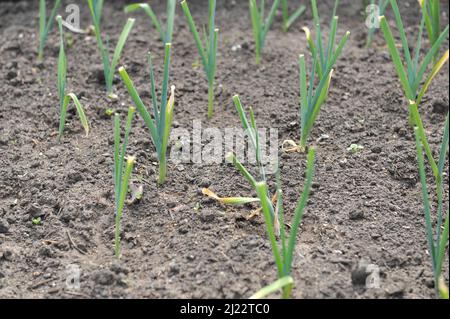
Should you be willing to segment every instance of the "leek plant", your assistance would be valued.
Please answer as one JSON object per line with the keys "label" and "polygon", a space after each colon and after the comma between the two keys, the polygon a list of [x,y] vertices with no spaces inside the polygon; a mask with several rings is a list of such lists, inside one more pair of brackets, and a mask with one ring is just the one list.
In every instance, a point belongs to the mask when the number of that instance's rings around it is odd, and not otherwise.
{"label": "leek plant", "polygon": [[284,32],[287,32],[288,30],[297,19],[302,15],[306,8],[304,5],[300,5],[296,11],[291,14],[293,15],[289,15],[288,4],[288,0],[283,0],[281,1],[282,9],[283,29]]}
{"label": "leek plant", "polygon": [[440,149],[439,159],[437,164],[438,174],[435,178],[436,187],[437,209],[437,223],[435,232],[433,229],[431,219],[431,208],[427,184],[424,161],[422,136],[418,127],[414,128],[420,179],[425,216],[426,232],[427,236],[428,248],[431,258],[435,287],[437,294],[442,298],[448,299],[448,289],[441,274],[448,240],[449,230],[449,220],[448,201],[447,204],[447,213],[444,223],[443,212],[443,177],[449,140],[449,116],[447,114],[442,143]]}
{"label": "leek plant", "polygon": [[118,63],[124,46],[128,36],[132,28],[135,21],[134,19],[129,18],[123,29],[121,33],[117,44],[111,62],[108,51],[108,47],[104,44],[101,34],[100,24],[101,20],[103,5],[103,0],[88,0],[88,3],[93,23],[94,23],[94,31],[101,56],[103,65],[105,82],[108,95],[113,98],[117,97],[113,93],[113,88],[112,88],[114,76],[116,69]]}
{"label": "leek plant", "polygon": [[42,61],[44,53],[44,50],[47,38],[50,31],[52,29],[57,11],[61,4],[61,0],[56,0],[52,9],[49,16],[48,21],[46,15],[47,15],[46,2],[45,0],[39,0],[39,37],[38,60]]}
{"label": "leek plant", "polygon": [[446,39],[448,35],[449,29],[448,25],[442,32],[432,47],[426,54],[421,63],[419,63],[420,53],[422,46],[422,35],[426,19],[424,14],[422,14],[421,23],[418,36],[412,57],[396,0],[389,0],[394,13],[397,27],[399,32],[406,63],[406,69],[404,66],[400,54],[398,50],[391,30],[384,15],[380,17],[380,25],[388,46],[389,51],[406,97],[409,102],[409,112],[410,124],[416,127],[428,159],[431,165],[435,178],[438,178],[439,172],[438,168],[433,158],[431,150],[426,138],[425,132],[419,112],[419,107],[424,96],[434,78],[449,58],[449,49],[444,54],[432,67],[426,78],[424,78],[425,73],[433,58],[438,52],[441,45]]}
{"label": "leek plant", "polygon": [[119,67],[119,73],[138,111],[142,117],[150,132],[151,138],[155,146],[158,155],[159,167],[159,176],[158,183],[161,184],[165,183],[167,168],[167,161],[166,154],[173,118],[175,86],[171,86],[171,93],[169,99],[168,96],[169,68],[170,62],[170,57],[171,43],[166,43],[165,48],[164,67],[163,80],[161,94],[161,99],[159,103],[157,99],[155,81],[152,61],[150,53],[148,56],[148,60],[150,67],[150,73],[151,91],[153,114],[153,119],[140,97],[133,83],[124,67]]}
{"label": "leek plant", "polygon": [[[262,162],[257,128],[252,109],[250,109],[250,122],[248,121],[238,96],[234,96],[233,100],[244,128],[247,132],[256,152],[256,159],[260,169],[260,175],[259,179],[255,179],[243,165],[239,161],[234,154],[229,154],[227,157],[249,182],[255,190],[260,200],[265,222],[267,234],[269,238],[277,269],[279,281],[273,285],[265,288],[254,297],[260,297],[272,292],[275,289],[281,288],[283,298],[289,298],[291,294],[293,286],[293,281],[289,278],[291,274],[293,257],[293,253],[296,245],[298,232],[309,195],[314,173],[314,168],[315,152],[314,148],[310,148],[307,157],[307,162],[306,179],[304,188],[296,207],[291,225],[291,229],[290,234],[286,232],[284,221],[283,194],[282,196],[279,169],[277,173],[276,194],[276,205],[274,207],[268,195],[268,188]],[[280,242],[277,241],[277,235],[280,238]]]}
{"label": "leek plant", "polygon": [[264,47],[267,34],[273,22],[277,9],[278,9],[280,0],[274,0],[268,15],[269,16],[265,17],[265,1],[261,0],[259,9],[256,0],[249,0],[249,7],[252,24],[253,35],[255,43],[256,64],[259,64],[261,60],[261,55]]}
{"label": "leek plant", "polygon": [[[429,39],[431,45],[434,45],[439,38],[441,32],[440,23],[440,0],[418,0],[421,7],[423,14],[425,18],[425,24]],[[436,62],[439,57],[439,52],[436,52],[434,59]]]}
{"label": "leek plant", "polygon": [[[330,72],[348,39],[351,32],[347,31],[339,43],[335,51],[335,44],[338,20],[338,16],[336,14],[339,3],[338,0],[335,1],[335,3],[330,24],[330,30],[328,42],[322,37],[322,33],[316,0],[311,0],[311,4],[313,13],[313,20],[317,39],[313,40],[309,28],[305,27],[303,29],[305,33],[309,51],[310,51],[314,61],[313,67],[318,76],[319,80],[325,81],[326,77]],[[314,79],[309,82],[314,83]]]}
{"label": "leek plant", "polygon": [[[378,23],[377,23],[380,16],[384,15],[388,4],[389,4],[389,0],[378,0],[378,4],[376,6],[375,3],[376,0],[371,0],[370,5],[371,11],[366,13],[368,13],[368,15],[367,19],[371,19],[370,20],[372,27],[369,27],[369,29],[366,42],[366,48],[370,47],[373,41],[373,38],[377,30]],[[378,9],[377,12],[373,10]]]}
{"label": "leek plant", "polygon": [[125,157],[129,136],[131,129],[131,125],[135,111],[135,107],[129,107],[125,128],[124,139],[122,145],[120,145],[121,134],[120,121],[120,116],[115,113],[114,120],[114,166],[113,173],[115,192],[115,255],[118,259],[120,256],[120,233],[121,235],[120,225],[123,214],[124,203],[128,192],[129,182],[135,162],[135,157],[131,156],[127,158],[125,164]]}
{"label": "leek plant", "polygon": [[[348,30],[336,47],[335,42],[338,18],[335,14],[338,6],[338,1],[335,2],[328,44],[323,43],[322,35],[320,26],[316,0],[311,0],[315,25],[316,27],[316,39],[313,41],[310,30],[306,27],[303,28],[305,32],[309,49],[312,55],[313,60],[308,81],[305,59],[303,53],[299,57],[300,85],[300,141],[299,145],[290,140],[285,141],[294,146],[286,150],[288,151],[298,151],[303,152],[306,150],[308,137],[316,120],[320,110],[327,97],[333,72],[333,68],[345,45],[350,35]],[[319,82],[315,88],[316,78]]]}
{"label": "leek plant", "polygon": [[215,93],[214,92],[216,68],[216,60],[219,30],[215,26],[215,20],[216,0],[209,0],[208,32],[204,31],[203,38],[204,36],[204,42],[202,42],[195,23],[190,12],[187,2],[183,0],[181,6],[186,17],[190,30],[193,35],[202,63],[205,72],[207,77],[208,85],[208,118],[211,118],[213,114]]}
{"label": "leek plant", "polygon": [[167,0],[167,18],[166,27],[164,31],[162,24],[155,14],[150,5],[146,3],[136,3],[128,5],[124,8],[125,13],[129,13],[141,9],[149,16],[153,24],[160,36],[164,44],[172,42],[172,37],[174,21],[176,4],[176,0]]}
{"label": "leek plant", "polygon": [[56,18],[58,25],[60,36],[60,44],[58,61],[57,80],[57,87],[59,100],[60,114],[59,129],[58,136],[58,140],[60,140],[63,134],[64,129],[66,120],[67,110],[70,100],[72,100],[75,106],[80,119],[81,123],[85,130],[86,136],[88,136],[89,132],[89,125],[82,106],[78,98],[74,93],[70,93],[66,94],[65,91],[67,79],[67,60],[65,52],[64,43],[64,36],[62,24],[62,20],[61,16],[57,16]]}

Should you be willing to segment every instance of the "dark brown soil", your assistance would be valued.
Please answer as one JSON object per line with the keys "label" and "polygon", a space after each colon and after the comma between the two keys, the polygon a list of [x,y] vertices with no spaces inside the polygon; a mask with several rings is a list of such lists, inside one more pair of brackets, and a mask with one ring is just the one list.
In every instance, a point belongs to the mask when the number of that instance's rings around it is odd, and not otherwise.
{"label": "dark brown soil", "polygon": [[[224,207],[204,197],[199,190],[207,186],[224,196],[252,196],[252,191],[240,174],[230,165],[169,164],[168,184],[158,188],[155,181],[157,173],[153,146],[141,117],[135,120],[128,152],[138,157],[134,177],[144,183],[144,195],[141,202],[126,207],[123,220],[123,255],[119,262],[113,255],[114,215],[112,169],[112,120],[103,114],[106,108],[112,108],[124,115],[131,102],[121,82],[115,84],[120,101],[109,102],[97,75],[101,62],[94,37],[73,34],[73,45],[67,48],[69,71],[69,88],[82,98],[91,127],[90,138],[85,138],[76,114],[71,110],[62,143],[57,142],[58,111],[56,93],[57,31],[50,35],[43,64],[36,63],[38,2],[0,2],[0,298],[59,298],[244,298],[276,279],[276,272],[262,217],[249,222],[244,218],[254,207]],[[317,144],[315,184],[300,231],[293,272],[296,282],[294,298],[434,298],[430,259],[428,255],[413,136],[408,123],[407,107],[392,63],[382,38],[378,34],[372,48],[364,49],[366,30],[362,3],[343,0],[339,9],[339,37],[348,29],[352,34],[342,57],[338,60],[329,97],[312,132],[310,142],[327,133],[329,138]],[[255,66],[247,1],[218,1],[217,22],[221,30],[218,60],[216,114],[209,123],[206,119],[206,81],[202,69],[191,66],[198,60],[197,50],[179,7],[174,31],[171,82],[177,86],[175,121],[179,127],[191,128],[193,119],[202,119],[204,127],[241,127],[230,97],[238,93],[245,104],[254,106],[259,126],[279,128],[279,141],[298,138],[298,54],[307,52],[301,25],[313,26],[309,10],[287,34],[281,32],[280,15],[269,33],[262,64]],[[162,45],[148,18],[141,12],[124,50],[122,62],[142,92],[150,92],[146,51],[154,52],[158,82],[161,78]],[[448,63],[434,82],[424,101],[421,111],[433,151],[437,152],[448,107]],[[281,154],[281,163],[287,215],[289,219],[304,183],[305,154]],[[102,28],[115,44],[126,18],[122,1],[106,1]],[[379,289],[366,289],[352,281],[352,271],[364,261],[380,267],[381,285]],[[417,1],[401,1],[401,9],[409,34],[416,33],[419,17]],[[81,268],[81,290],[66,289],[66,267],[71,263]],[[196,20],[206,18],[207,2],[190,0],[190,6]],[[332,1],[320,1],[319,10],[326,27],[332,10]],[[84,1],[81,9],[83,29],[90,25],[90,17]],[[358,154],[350,154],[346,149],[353,142],[365,147]],[[154,10],[164,16],[165,9],[162,1]],[[41,225],[33,225],[32,220],[36,215],[42,218]],[[448,264],[446,260],[444,273],[448,283]],[[239,44],[243,49],[233,52],[232,47]],[[443,20],[448,23],[446,7]]]}

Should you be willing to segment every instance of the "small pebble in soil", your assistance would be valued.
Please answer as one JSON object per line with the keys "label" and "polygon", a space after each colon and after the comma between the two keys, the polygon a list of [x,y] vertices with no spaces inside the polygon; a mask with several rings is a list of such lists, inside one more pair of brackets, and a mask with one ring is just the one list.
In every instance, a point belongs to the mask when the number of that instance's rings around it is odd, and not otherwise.
{"label": "small pebble in soil", "polygon": [[96,66],[92,66],[90,70],[89,80],[91,81],[95,81],[100,84],[105,84],[105,80],[103,66],[101,65],[94,65]]}
{"label": "small pebble in soil", "polygon": [[366,285],[366,281],[368,276],[372,274],[377,268],[375,264],[371,264],[367,261],[362,259],[358,263],[357,267],[352,270],[351,276],[352,284],[356,286],[362,286]]}
{"label": "small pebble in soil", "polygon": [[0,219],[0,233],[8,233],[9,229],[9,223],[4,219]]}
{"label": "small pebble in soil", "polygon": [[437,99],[435,100],[434,100],[432,105],[432,109],[434,113],[443,114],[447,113],[449,109],[449,104],[443,100],[441,99]]}
{"label": "small pebble in soil", "polygon": [[404,283],[400,282],[401,283],[394,283],[389,285],[385,290],[386,295],[390,297],[398,297],[396,298],[403,296],[404,293],[406,289],[406,285]]}
{"label": "small pebble in soil", "polygon": [[52,248],[48,246],[42,246],[39,250],[39,255],[43,257],[53,258],[55,255],[55,254]]}
{"label": "small pebble in soil", "polygon": [[320,143],[321,142],[329,139],[331,137],[327,134],[322,134],[316,141]]}
{"label": "small pebble in soil", "polygon": [[361,220],[365,218],[365,215],[363,211],[353,211],[349,213],[349,219],[352,220]]}
{"label": "small pebble in soil", "polygon": [[129,270],[124,266],[122,265],[118,262],[114,262],[110,267],[110,270],[115,273],[118,274],[122,273],[124,274],[128,274]]}
{"label": "small pebble in soil", "polygon": [[5,249],[2,253],[0,250],[0,260],[11,261],[12,261],[13,257],[13,252],[11,250],[7,249]]}
{"label": "small pebble in soil", "polygon": [[41,208],[35,204],[32,204],[28,210],[27,212],[31,218],[35,218],[43,216],[44,214]]}
{"label": "small pebble in soil", "polygon": [[13,70],[11,70],[7,72],[6,76],[6,80],[11,80],[16,78],[17,76],[17,72]]}
{"label": "small pebble in soil", "polygon": [[241,48],[241,45],[237,44],[238,45],[233,45],[231,49],[232,52],[235,52],[241,50],[242,46]]}
{"label": "small pebble in soil", "polygon": [[7,145],[9,141],[9,136],[5,134],[2,133],[1,137],[0,135],[0,146],[3,145]]}
{"label": "small pebble in soil", "polygon": [[188,233],[189,231],[188,227],[186,225],[182,225],[178,228],[178,232],[183,235]]}
{"label": "small pebble in soil", "polygon": [[169,265],[169,276],[173,276],[178,274],[180,271],[179,267],[178,266],[173,260]]}
{"label": "small pebble in soil", "polygon": [[208,211],[202,211],[199,216],[200,216],[200,220],[205,223],[210,223],[214,221],[216,216],[215,216],[214,212]]}
{"label": "small pebble in soil", "polygon": [[101,270],[99,271],[98,271],[93,274],[93,278],[96,283],[104,286],[111,285],[114,283],[115,279],[114,273],[108,270]]}
{"label": "small pebble in soil", "polygon": [[374,146],[376,147],[372,147],[371,152],[377,154],[381,153],[382,150],[380,146]]}
{"label": "small pebble in soil", "polygon": [[211,181],[210,179],[206,177],[202,177],[199,183],[199,186],[202,187],[209,187],[211,185]]}

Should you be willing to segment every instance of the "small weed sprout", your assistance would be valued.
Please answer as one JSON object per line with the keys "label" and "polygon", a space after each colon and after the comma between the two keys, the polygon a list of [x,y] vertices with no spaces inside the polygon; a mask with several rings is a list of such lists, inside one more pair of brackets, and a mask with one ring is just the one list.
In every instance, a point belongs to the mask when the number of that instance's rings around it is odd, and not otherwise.
{"label": "small weed sprout", "polygon": [[142,117],[150,132],[151,138],[155,146],[158,155],[159,169],[159,174],[158,183],[162,184],[166,181],[167,163],[167,158],[166,153],[172,125],[173,117],[175,93],[175,87],[171,85],[171,93],[169,99],[167,95],[168,91],[169,73],[171,43],[166,43],[165,48],[164,69],[160,103],[158,104],[152,60],[149,53],[148,58],[150,69],[151,92],[153,112],[153,119],[140,97],[133,83],[124,67],[119,67],[119,73],[138,111]]}
{"label": "small weed sprout", "polygon": [[161,39],[164,44],[172,42],[172,37],[174,21],[176,5],[176,0],[167,0],[167,18],[166,27],[164,31],[162,24],[154,12],[149,4],[145,3],[136,3],[128,5],[124,8],[124,12],[129,13],[141,9],[149,16],[154,26],[159,34]]}
{"label": "small weed sprout", "polygon": [[49,17],[47,21],[46,0],[39,0],[39,39],[38,58],[39,62],[43,60],[44,50],[49,33],[53,26],[54,21],[57,11],[61,4],[61,0],[56,0],[52,9]]}
{"label": "small weed sprout", "polygon": [[267,17],[265,17],[265,1],[261,0],[259,9],[256,0],[249,0],[249,7],[252,24],[253,35],[255,43],[255,54],[256,64],[259,64],[261,60],[261,56],[264,48],[267,34],[274,20],[275,15],[277,10],[279,6],[280,0],[274,0],[273,4]]}
{"label": "small weed sprout", "polygon": [[216,60],[219,30],[215,26],[215,22],[216,0],[209,0],[208,34],[204,30],[204,41],[202,42],[195,23],[190,12],[187,2],[184,0],[181,3],[182,8],[187,20],[190,30],[193,35],[202,63],[205,72],[207,76],[208,86],[208,118],[212,118],[214,109],[214,102],[215,94],[214,92],[216,68]]}
{"label": "small weed sprout", "polygon": [[135,107],[129,107],[125,130],[124,139],[122,145],[120,145],[121,134],[120,121],[120,116],[115,113],[114,120],[114,168],[113,173],[115,193],[115,256],[119,259],[121,250],[120,245],[120,225],[123,214],[124,203],[128,192],[129,182],[135,161],[135,157],[128,157],[125,163],[125,157],[129,136],[131,129],[131,125],[135,111]]}
{"label": "small weed sprout", "polygon": [[60,140],[63,134],[64,129],[66,120],[67,111],[70,100],[73,101],[80,119],[81,123],[85,130],[86,136],[88,136],[89,132],[89,125],[82,106],[78,98],[74,93],[70,93],[66,94],[65,91],[67,79],[67,60],[65,52],[64,43],[64,36],[62,24],[62,20],[61,16],[57,16],[56,21],[57,19],[60,36],[60,44],[58,61],[57,80],[57,86],[60,108],[60,118],[59,125],[58,140]]}
{"label": "small weed sprout", "polygon": [[113,93],[113,80],[117,65],[121,56],[122,51],[125,44],[128,36],[134,24],[135,20],[130,18],[127,21],[121,33],[118,41],[111,62],[108,51],[108,47],[104,44],[101,34],[100,24],[101,20],[103,5],[103,0],[88,0],[88,3],[93,23],[94,23],[94,31],[101,56],[103,65],[105,82],[108,95],[112,98],[116,97]]}

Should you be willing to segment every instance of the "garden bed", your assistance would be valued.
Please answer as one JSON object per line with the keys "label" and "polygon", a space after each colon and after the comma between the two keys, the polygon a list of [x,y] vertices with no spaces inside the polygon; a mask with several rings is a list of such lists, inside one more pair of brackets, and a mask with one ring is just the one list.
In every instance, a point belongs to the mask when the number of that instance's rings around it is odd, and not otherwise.
{"label": "garden bed", "polygon": [[[127,152],[137,156],[134,175],[144,187],[142,201],[125,207],[123,220],[122,255],[119,261],[114,254],[113,121],[104,111],[112,108],[124,116],[132,102],[122,82],[118,80],[114,86],[119,99],[113,102],[106,96],[101,77],[101,61],[94,35],[72,35],[73,44],[67,48],[69,89],[75,91],[83,102],[92,129],[87,139],[75,113],[71,109],[62,142],[57,141],[59,115],[56,82],[59,39],[55,28],[49,37],[44,62],[37,63],[37,2],[0,2],[0,263],[0,297],[63,298],[245,298],[276,279],[277,274],[262,215],[250,221],[245,218],[256,206],[233,207],[223,206],[202,195],[201,188],[207,187],[223,196],[255,196],[245,180],[230,164],[169,164],[167,183],[158,187],[156,181],[158,170],[153,144],[141,116],[136,116]],[[338,38],[350,29],[352,35],[336,65],[330,92],[310,136],[317,149],[314,184],[299,234],[292,275],[296,281],[293,298],[431,298],[435,296],[430,257],[428,253],[413,131],[408,123],[408,107],[382,35],[378,33],[371,48],[364,48],[367,33],[362,2],[340,1]],[[202,68],[197,66],[198,53],[182,12],[178,6],[173,39],[170,84],[176,85],[175,127],[192,130],[192,120],[201,119],[203,128],[241,127],[231,96],[238,94],[245,105],[253,105],[258,126],[278,128],[278,142],[299,138],[298,116],[299,86],[298,54],[308,52],[302,26],[313,27],[310,7],[286,34],[282,32],[280,14],[269,32],[261,64],[255,65],[251,26],[247,1],[218,1],[216,21],[220,31],[217,65],[217,92],[214,118],[207,120],[207,84]],[[146,15],[136,12],[136,22],[125,46],[122,61],[149,106],[150,84],[146,53],[150,50],[154,55],[157,82],[162,78],[163,45]],[[420,109],[433,151],[438,152],[448,106],[448,63],[433,82]],[[301,153],[283,153],[279,152],[287,218],[291,217],[305,178],[306,155]],[[124,1],[106,1],[101,29],[115,44],[128,15],[123,12]],[[364,262],[380,268],[380,288],[367,289],[355,279],[355,269]],[[416,1],[401,1],[400,8],[408,34],[416,34],[420,10]],[[80,290],[66,288],[67,265],[77,265],[81,271]],[[206,22],[207,6],[201,1],[189,0],[194,19]],[[319,9],[326,33],[334,1],[320,1]],[[81,27],[86,28],[91,22],[87,6],[81,5]],[[164,16],[165,5],[162,1],[153,7],[158,16]],[[346,149],[352,144],[363,145],[363,150],[353,154]],[[448,6],[444,6],[444,23],[448,23]],[[448,264],[446,260],[443,273],[448,283]],[[37,225],[32,222],[38,216],[42,219]],[[448,202],[448,185],[444,195]]]}

